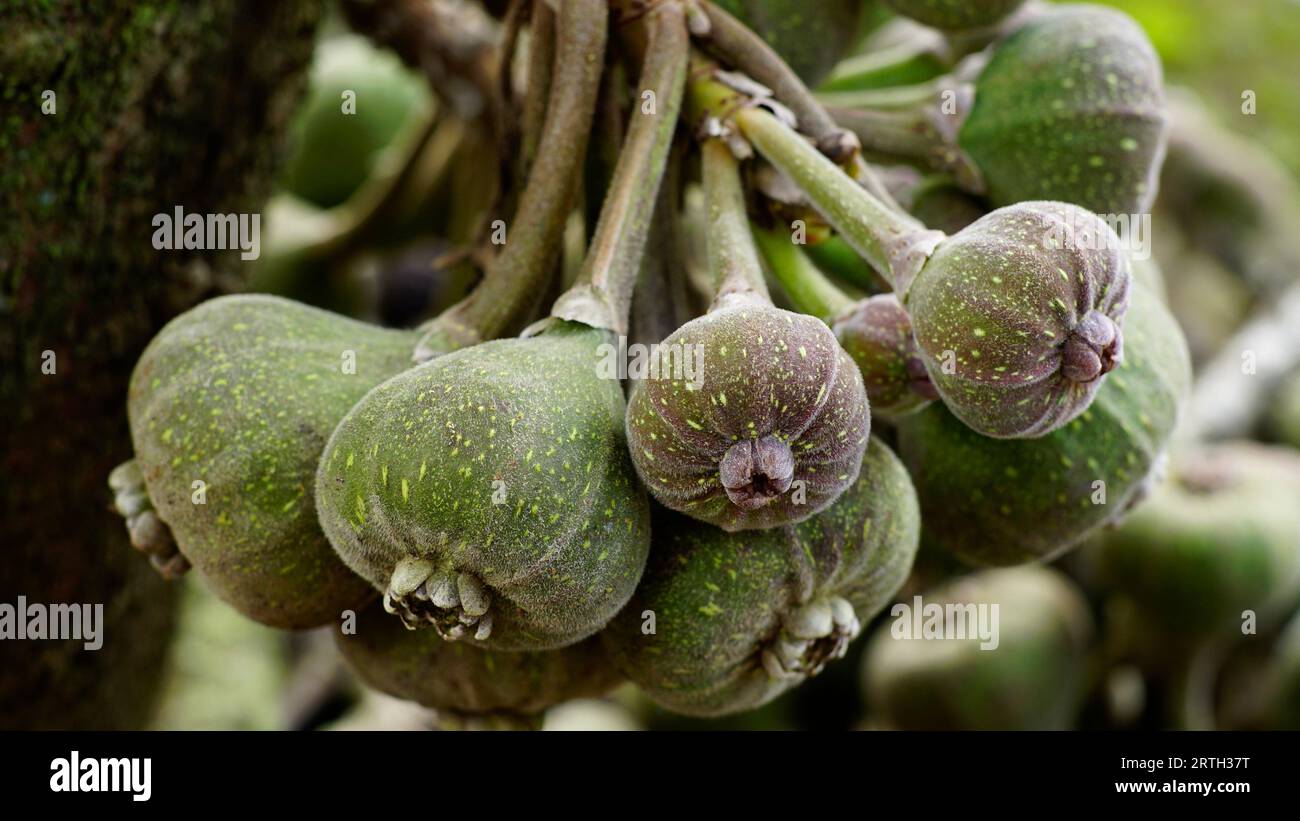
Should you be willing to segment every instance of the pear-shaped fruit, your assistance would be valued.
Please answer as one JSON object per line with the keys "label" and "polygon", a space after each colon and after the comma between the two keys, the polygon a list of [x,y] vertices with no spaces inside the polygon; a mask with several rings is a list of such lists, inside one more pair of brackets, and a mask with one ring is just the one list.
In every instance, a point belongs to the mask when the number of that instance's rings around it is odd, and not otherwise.
{"label": "pear-shaped fruit", "polygon": [[560,323],[536,337],[489,342],[446,355],[394,377],[368,393],[338,425],[321,459],[315,492],[322,526],[343,562],[385,594],[385,606],[412,626],[432,625],[444,638],[469,640],[493,649],[540,650],[572,644],[598,631],[633,594],[649,550],[649,507],[629,461],[623,429],[624,399],[618,379],[599,368],[610,334],[578,323]]}
{"label": "pear-shaped fruit", "polygon": [[251,618],[278,628],[308,628],[336,620],[343,609],[360,605],[371,593],[366,584],[338,560],[317,523],[313,494],[315,470],[329,434],[351,406],[376,384],[409,366],[415,334],[382,329],[280,298],[248,295],[210,300],[171,321],[148,346],[132,374],[127,402],[136,462],[149,502],[122,512],[133,517],[132,540],[166,561],[177,561],[162,525],[166,525],[180,553],[228,603]]}
{"label": "pear-shaped fruit", "polygon": [[688,715],[713,716],[754,709],[820,671],[825,663],[842,655],[861,627],[886,605],[909,574],[919,539],[919,515],[914,492],[903,466],[884,444],[872,439],[856,482],[829,508],[802,523],[772,529],[732,533],[667,512],[656,516],[656,545],[645,578],[631,602],[603,634],[618,668],[660,706]]}
{"label": "pear-shaped fruit", "polygon": [[1115,521],[1150,485],[1149,479],[1161,464],[1191,378],[1187,347],[1176,322],[1155,293],[1136,285],[1126,324],[1126,355],[1121,367],[1108,377],[1090,408],[1067,425],[1039,439],[1000,440],[978,435],[939,404],[899,421],[899,446],[913,476],[925,515],[926,540],[974,564],[1003,565],[1056,557],[1108,522]]}

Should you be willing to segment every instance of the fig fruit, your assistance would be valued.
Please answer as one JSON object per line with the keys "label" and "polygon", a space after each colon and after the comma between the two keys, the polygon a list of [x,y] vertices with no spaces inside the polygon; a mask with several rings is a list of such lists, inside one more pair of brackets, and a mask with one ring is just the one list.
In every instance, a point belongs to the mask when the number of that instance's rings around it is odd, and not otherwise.
{"label": "fig fruit", "polygon": [[349,35],[329,39],[319,47],[311,72],[309,93],[291,124],[291,149],[280,180],[285,189],[320,207],[327,208],[341,204],[369,177],[380,151],[395,139],[417,110],[428,110],[433,103],[425,79],[403,66],[397,55],[377,49],[361,36]]}
{"label": "fig fruit", "polygon": [[1245,611],[1254,611],[1262,620],[1290,602],[1300,585],[1300,510],[1294,502],[1300,495],[1300,458],[1287,449],[1240,443],[1207,447],[1178,456],[1169,479],[1118,528],[1100,538],[1094,557],[1101,578],[1136,603],[1148,620],[1171,632],[1202,633],[1238,627]]}
{"label": "fig fruit", "polygon": [[1175,320],[1153,292],[1137,285],[1125,329],[1127,356],[1082,415],[1049,435],[1033,440],[1000,440],[978,435],[939,404],[899,421],[899,452],[910,468],[925,515],[925,541],[979,565],[1006,565],[1058,556],[1107,523],[1114,521],[1148,488],[1150,478],[1160,465],[1190,383],[1190,366],[1186,344]]}
{"label": "fig fruit", "polygon": [[348,664],[366,685],[397,698],[413,701],[439,712],[439,723],[474,721],[502,726],[537,726],[540,712],[565,700],[602,695],[621,681],[597,637],[559,650],[532,652],[500,652],[442,639],[434,630],[409,630],[375,604],[357,614],[354,633],[334,629],[335,644]]}
{"label": "fig fruit", "polygon": [[655,545],[644,580],[626,608],[602,635],[618,668],[658,704],[675,712],[699,716],[715,716],[757,708],[820,670],[825,663],[840,656],[859,631],[892,597],[909,574],[917,546],[920,522],[915,496],[903,465],[883,443],[873,437],[855,483],[829,508],[800,524],[765,530],[731,533],[663,511],[656,514]]}
{"label": "fig fruit", "polygon": [[802,521],[826,507],[856,479],[869,433],[871,413],[860,373],[823,321],[772,306],[746,215],[736,160],[722,141],[711,140],[703,145],[705,186],[710,215],[709,254],[719,293],[708,313],[682,326],[663,341],[660,347],[697,363],[691,374],[683,368],[635,381],[628,403],[627,434],[633,460],[641,480],[660,504],[730,531],[768,527]]}
{"label": "fig fruit", "polygon": [[957,31],[990,27],[998,23],[1022,6],[1025,0],[885,0],[886,5],[898,13],[931,27],[947,31]]}
{"label": "fig fruit", "polygon": [[1084,596],[1068,578],[1052,568],[1029,566],[985,571],[957,579],[918,597],[912,605],[898,604],[870,640],[863,661],[864,690],[873,715],[890,728],[909,730],[1026,730],[1069,729],[1079,711],[1086,674],[1086,650],[1094,629]]}
{"label": "fig fruit", "polygon": [[1110,228],[1094,215],[1070,204],[1028,202],[996,210],[938,245],[904,297],[918,348],[938,392],[953,414],[979,433],[999,438],[1032,438],[1052,432],[1087,409],[1105,376],[1122,360],[1124,344],[1121,326],[1128,306],[1131,269]]}
{"label": "fig fruit", "polygon": [[[414,333],[381,329],[276,297],[243,295],[211,299],[168,323],[144,351],[129,382],[128,408],[136,468],[148,492],[138,510],[131,506],[132,540],[153,555],[171,556],[161,524],[168,527],[181,556],[196,567],[218,595],[248,617],[272,626],[293,629],[315,627],[338,618],[341,610],[361,604],[370,594],[367,585],[337,559],[317,524],[312,492],[317,463],[329,434],[348,409],[374,385],[409,366]],[[125,487],[130,477],[116,473],[114,481]]]}
{"label": "fig fruit", "polygon": [[315,493],[321,525],[343,562],[385,594],[385,606],[410,626],[432,624],[443,637],[469,639],[492,649],[541,650],[572,644],[600,629],[629,598],[642,572],[649,546],[649,508],[633,474],[623,433],[623,398],[619,380],[603,375],[599,367],[608,333],[575,323],[563,323],[534,338],[493,341],[442,356],[396,376],[373,389],[339,422],[321,458]]}
{"label": "fig fruit", "polygon": [[[890,106],[874,92],[842,99],[833,114],[841,125],[854,131],[867,149],[920,159],[952,174],[959,184],[1001,206],[1029,200],[1057,200],[1077,204],[1102,215],[1148,214],[1155,197],[1167,142],[1168,118],[1160,59],[1140,26],[1122,11],[1091,5],[1064,5],[1038,14],[998,43],[971,83],[962,71],[915,89],[914,104]],[[895,90],[893,100],[907,96]]]}
{"label": "fig fruit", "polygon": [[882,294],[857,303],[833,319],[832,328],[841,345],[860,368],[873,412],[882,417],[893,420],[927,406],[939,396],[919,354],[908,314],[893,294]]}
{"label": "fig fruit", "polygon": [[1079,207],[1062,202],[1024,202],[996,210],[951,237],[926,228],[885,205],[819,153],[786,124],[756,103],[736,109],[730,115],[741,131],[770,162],[790,177],[848,242],[889,281],[912,320],[912,330],[927,371],[945,404],[966,424],[988,437],[1033,439],[1069,423],[1087,408],[1103,379],[1122,357],[1121,325],[1127,305],[1131,272],[1117,236],[1106,222]]}
{"label": "fig fruit", "polygon": [[804,0],[712,0],[715,4],[736,17],[766,41],[807,84],[816,85],[852,47],[858,35],[861,12],[864,4],[862,0],[823,0],[813,7]]}

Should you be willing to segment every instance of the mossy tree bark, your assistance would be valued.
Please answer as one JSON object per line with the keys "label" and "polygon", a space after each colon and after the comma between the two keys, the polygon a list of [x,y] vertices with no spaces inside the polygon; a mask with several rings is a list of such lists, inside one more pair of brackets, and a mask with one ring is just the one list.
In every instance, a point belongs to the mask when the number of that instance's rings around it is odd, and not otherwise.
{"label": "mossy tree bark", "polygon": [[0,101],[0,382],[0,522],[0,603],[103,603],[102,650],[86,652],[79,641],[0,641],[0,725],[10,727],[120,728],[138,726],[148,720],[171,630],[174,593],[130,545],[104,482],[111,467],[130,456],[125,397],[129,374],[145,344],[167,319],[217,291],[239,286],[239,252],[159,251],[152,248],[152,216],[182,206],[186,213],[257,213],[269,192],[287,122],[302,90],[321,4],[315,0],[169,0],[105,3],[88,0],[19,0],[0,11]]}

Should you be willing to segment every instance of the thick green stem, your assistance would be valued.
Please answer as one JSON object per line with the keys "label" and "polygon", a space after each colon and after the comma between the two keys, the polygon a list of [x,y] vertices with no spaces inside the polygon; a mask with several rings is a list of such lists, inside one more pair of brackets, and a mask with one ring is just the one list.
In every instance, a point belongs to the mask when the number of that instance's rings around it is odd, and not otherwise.
{"label": "thick green stem", "polygon": [[[434,320],[425,341],[434,336],[460,347],[494,338],[521,319],[554,271],[568,216],[571,210],[598,94],[606,40],[607,4],[602,0],[562,0],[557,21],[558,43],[553,80],[537,155],[502,251],[491,262],[482,281],[469,296]],[[416,359],[426,358],[437,350],[422,341]]]}
{"label": "thick green stem", "polygon": [[766,110],[750,106],[736,112],[733,118],[743,134],[767,159],[800,187],[818,210],[856,250],[883,275],[900,298],[904,298],[912,280],[944,235],[921,227],[913,220],[902,216],[865,190],[791,129]]}
{"label": "thick green stem", "polygon": [[757,248],[747,219],[745,198],[737,159],[724,141],[714,139],[706,141],[701,148],[704,187],[709,224],[708,237],[708,258],[715,280],[716,295],[710,311],[751,301],[770,304],[771,300],[764,281]]}
{"label": "thick green stem", "polygon": [[689,53],[689,41],[683,8],[675,1],[659,5],[636,24],[645,26],[648,35],[639,81],[641,92],[637,94],[626,137],[578,283],[557,300],[551,314],[555,318],[576,321],[626,334],[629,310],[644,248],[682,103]]}
{"label": "thick green stem", "polygon": [[710,28],[707,39],[727,61],[771,90],[774,98],[789,108],[794,115],[801,131],[811,137],[819,149],[833,160],[848,167],[855,178],[885,204],[901,212],[884,185],[860,156],[858,142],[830,116],[799,77],[765,41],[737,19],[712,3],[705,1],[702,6],[708,17]]}
{"label": "thick green stem", "polygon": [[780,229],[765,229],[754,226],[753,234],[767,264],[767,269],[778,282],[797,310],[829,321],[850,307],[855,302],[818,269],[786,232]]}

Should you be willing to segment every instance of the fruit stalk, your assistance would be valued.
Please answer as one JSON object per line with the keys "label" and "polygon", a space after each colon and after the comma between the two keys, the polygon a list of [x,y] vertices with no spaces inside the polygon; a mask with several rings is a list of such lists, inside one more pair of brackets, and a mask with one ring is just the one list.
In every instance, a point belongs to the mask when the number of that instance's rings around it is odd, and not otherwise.
{"label": "fruit stalk", "polygon": [[533,165],[504,248],[490,264],[482,282],[471,294],[433,321],[416,351],[416,361],[424,361],[442,349],[439,340],[450,340],[460,347],[495,338],[519,320],[552,272],[573,200],[598,95],[606,41],[607,6],[600,0],[562,0],[557,19],[557,53],[544,126]]}
{"label": "fruit stalk", "polygon": [[819,150],[836,162],[849,168],[854,177],[884,203],[901,212],[884,185],[861,158],[857,139],[837,123],[811,93],[800,77],[763,39],[725,10],[706,0],[702,5],[708,19],[707,41],[740,70],[771,89],[774,98],[790,108],[803,132],[811,137]]}
{"label": "fruit stalk", "polygon": [[626,334],[632,294],[682,102],[690,44],[683,9],[676,3],[665,3],[656,7],[644,20],[646,38],[645,55],[640,74],[641,88],[624,143],[583,268],[574,286],[557,300],[551,312],[552,318],[575,321]]}
{"label": "fruit stalk", "polygon": [[746,303],[771,304],[754,240],[749,228],[738,162],[728,146],[720,140],[708,140],[701,146],[703,175],[709,224],[708,260],[715,279],[715,298],[709,312]]}
{"label": "fruit stalk", "polygon": [[797,310],[829,321],[849,308],[855,303],[813,264],[806,254],[779,229],[767,229],[754,226],[753,234],[767,262],[767,269],[779,283]]}

